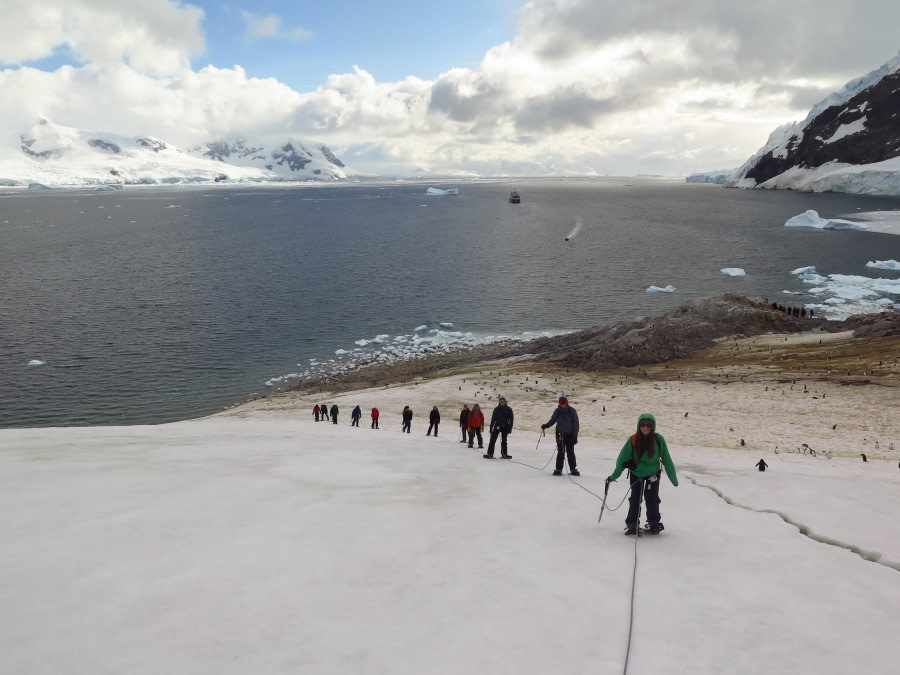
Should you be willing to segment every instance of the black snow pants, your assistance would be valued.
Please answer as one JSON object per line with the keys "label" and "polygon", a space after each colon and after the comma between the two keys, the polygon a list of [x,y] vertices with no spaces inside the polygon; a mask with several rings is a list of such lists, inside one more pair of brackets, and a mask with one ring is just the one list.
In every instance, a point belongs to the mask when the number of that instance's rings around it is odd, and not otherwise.
{"label": "black snow pants", "polygon": [[629,510],[626,519],[626,525],[640,526],[639,519],[640,502],[642,497],[646,505],[646,515],[647,521],[651,526],[660,523],[661,516],[659,509],[660,502],[659,493],[660,480],[658,474],[645,479],[630,474],[631,490],[629,497]]}
{"label": "black snow pants", "polygon": [[556,433],[557,448],[556,471],[562,471],[564,464],[564,459],[567,458],[570,472],[578,467],[574,451],[574,435],[571,433]]}

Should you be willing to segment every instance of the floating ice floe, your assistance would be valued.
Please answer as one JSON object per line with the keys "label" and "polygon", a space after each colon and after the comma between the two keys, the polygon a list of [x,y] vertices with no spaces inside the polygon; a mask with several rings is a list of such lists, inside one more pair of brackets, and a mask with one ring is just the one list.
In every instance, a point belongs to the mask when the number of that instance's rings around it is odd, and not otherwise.
{"label": "floating ice floe", "polygon": [[[460,350],[504,341],[523,342],[562,334],[569,331],[531,331],[513,335],[478,335],[463,331],[430,329],[426,334],[416,333],[391,337],[385,333],[373,339],[361,339],[354,342],[359,346],[351,351],[340,349],[334,351],[340,358],[321,361],[314,358],[309,358],[309,367],[301,374],[272,378],[265,382],[266,386],[271,387],[289,377],[305,380],[323,378],[327,381],[329,377],[351,372],[367,365],[376,364],[387,364],[434,355],[448,354]],[[453,323],[445,322],[441,326],[452,327]]]}
{"label": "floating ice floe", "polygon": [[32,359],[27,363],[27,367],[37,367],[45,365],[45,362],[36,359]]}
{"label": "floating ice floe", "polygon": [[670,284],[664,287],[654,286],[647,287],[646,292],[649,293],[663,293],[661,292],[670,293],[675,292],[676,288]]}
{"label": "floating ice floe", "polygon": [[359,345],[360,347],[364,347],[370,344],[382,344],[389,338],[389,334],[382,334],[370,339],[362,339],[355,341],[354,345],[355,344]]}
{"label": "floating ice floe", "polygon": [[900,271],[900,262],[893,260],[888,260],[884,261],[870,261],[866,263],[866,266],[871,268],[878,269],[891,270]]}
{"label": "floating ice floe", "polygon": [[444,190],[436,188],[429,187],[426,191],[426,195],[434,196],[453,195],[458,195],[459,193],[458,188],[453,188]]}
{"label": "floating ice floe", "polygon": [[813,286],[806,293],[816,297],[817,302],[805,304],[805,308],[819,310],[829,319],[844,319],[854,314],[879,312],[888,309],[900,310],[900,279],[871,278],[858,275],[832,274],[824,276],[817,273],[815,267],[801,267],[790,272],[801,282]]}
{"label": "floating ice floe", "polygon": [[423,325],[425,324],[419,326],[414,329],[414,332],[418,332],[427,330],[427,325]]}
{"label": "floating ice floe", "polygon": [[816,210],[807,210],[807,211],[791,218],[784,223],[785,227],[803,227],[817,229],[842,230],[864,230],[870,227],[864,223],[838,219],[829,219],[821,218]]}
{"label": "floating ice floe", "polygon": [[438,325],[443,328],[453,328],[454,324],[450,322],[442,322]]}
{"label": "floating ice floe", "polygon": [[719,271],[726,275],[735,277],[742,276],[746,275],[744,268],[724,268]]}

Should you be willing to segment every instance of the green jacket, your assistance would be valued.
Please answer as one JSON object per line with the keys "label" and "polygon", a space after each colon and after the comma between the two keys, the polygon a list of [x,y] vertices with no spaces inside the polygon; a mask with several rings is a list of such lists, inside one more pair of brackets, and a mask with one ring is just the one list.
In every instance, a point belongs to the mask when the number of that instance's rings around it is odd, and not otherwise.
{"label": "green jacket", "polygon": [[[666,474],[673,485],[677,487],[678,483],[675,468],[670,456],[666,442],[662,435],[655,433],[657,442],[653,453],[639,458],[633,444],[635,437],[629,437],[620,451],[616,461],[616,468],[607,480],[615,480],[621,475],[625,468],[625,464],[631,459],[635,459],[635,466],[631,470],[632,474],[639,478],[647,478],[660,472],[660,462],[665,470]],[[655,430],[655,418],[650,413],[644,413],[638,417],[638,425],[642,419],[650,419],[654,424]],[[638,427],[638,434],[642,433]]]}

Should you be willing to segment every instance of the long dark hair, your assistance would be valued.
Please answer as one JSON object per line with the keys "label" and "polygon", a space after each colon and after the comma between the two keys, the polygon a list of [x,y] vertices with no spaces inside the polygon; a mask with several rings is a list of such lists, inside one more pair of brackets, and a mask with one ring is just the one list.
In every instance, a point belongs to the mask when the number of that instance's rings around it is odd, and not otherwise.
{"label": "long dark hair", "polygon": [[656,438],[655,429],[652,429],[650,433],[645,435],[639,428],[637,435],[637,441],[635,445],[635,449],[638,457],[651,456],[654,454],[656,445]]}

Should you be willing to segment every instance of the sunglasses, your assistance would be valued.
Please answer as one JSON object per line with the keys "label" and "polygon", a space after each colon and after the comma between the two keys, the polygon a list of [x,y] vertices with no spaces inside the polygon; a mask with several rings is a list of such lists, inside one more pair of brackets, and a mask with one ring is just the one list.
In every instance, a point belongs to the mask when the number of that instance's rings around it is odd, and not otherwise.
{"label": "sunglasses", "polygon": [[654,424],[651,422],[646,420],[641,422],[639,426],[642,428],[646,427],[650,428],[654,428]]}

